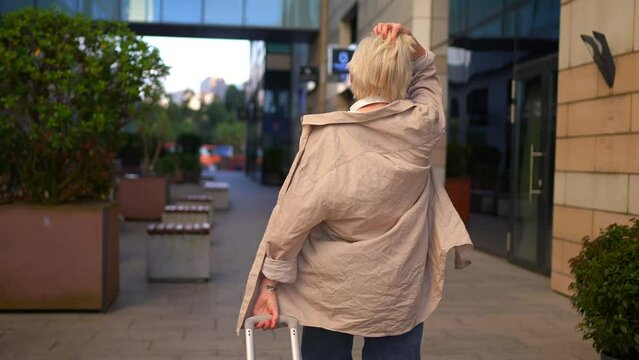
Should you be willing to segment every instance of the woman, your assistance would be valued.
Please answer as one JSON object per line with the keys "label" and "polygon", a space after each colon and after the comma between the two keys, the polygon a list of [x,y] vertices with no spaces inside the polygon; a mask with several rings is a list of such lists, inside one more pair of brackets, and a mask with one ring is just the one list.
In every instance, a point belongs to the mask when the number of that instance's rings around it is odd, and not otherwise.
{"label": "woman", "polygon": [[238,323],[238,332],[251,309],[253,315],[270,314],[272,319],[258,324],[258,328],[273,329],[280,312],[296,317],[304,327],[302,338],[302,356],[305,360],[351,359],[353,335],[365,336],[363,359],[419,359],[423,322],[435,308],[441,298],[446,253],[453,247],[460,247],[456,254],[456,268],[468,265],[467,255],[472,245],[464,226],[443,189],[434,183],[430,162],[432,149],[446,131],[441,89],[434,69],[434,54],[425,50],[401,24],[379,23],[371,34],[360,42],[349,65],[352,91],[358,100],[350,110],[304,116],[299,151],[280,193],[250,273]]}

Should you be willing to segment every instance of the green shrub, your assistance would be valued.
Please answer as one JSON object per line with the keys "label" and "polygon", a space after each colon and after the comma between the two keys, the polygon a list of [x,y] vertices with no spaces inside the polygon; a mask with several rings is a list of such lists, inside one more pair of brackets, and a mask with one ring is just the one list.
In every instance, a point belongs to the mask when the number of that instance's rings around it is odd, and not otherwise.
{"label": "green shrub", "polygon": [[583,317],[578,326],[584,335],[584,339],[591,339],[596,350],[601,351],[620,359],[639,359],[639,220],[633,218],[631,226],[613,224],[603,231],[593,240],[586,239],[579,255],[569,261],[575,280],[569,287],[575,292],[571,297],[571,303]]}
{"label": "green shrub", "polygon": [[178,153],[179,164],[180,170],[183,172],[185,181],[195,183],[199,181],[201,172],[201,166],[199,162],[199,155],[195,154],[187,153]]}
{"label": "green shrub", "polygon": [[180,168],[179,164],[179,160],[176,154],[167,154],[161,157],[160,157],[154,167],[154,170],[157,175],[166,176],[175,176]]}
{"label": "green shrub", "polygon": [[202,145],[202,140],[200,136],[196,134],[190,133],[180,133],[177,138],[177,145],[181,152],[191,154],[199,154],[200,148]]}
{"label": "green shrub", "polygon": [[470,153],[468,147],[462,144],[453,142],[449,142],[447,146],[446,174],[446,177],[451,178],[465,177],[468,173],[468,160]]}
{"label": "green shrub", "polygon": [[16,153],[13,149],[14,144],[13,140],[15,136],[16,130],[14,124],[2,120],[0,115],[0,202],[4,202],[9,198],[11,185],[14,175],[14,170],[11,165],[11,156]]}
{"label": "green shrub", "polygon": [[70,16],[54,11],[26,9],[0,18],[0,120],[9,126],[1,128],[0,139],[9,136],[8,129],[14,130],[10,137],[14,144],[10,150],[8,167],[14,170],[14,177],[26,200],[44,203],[60,203],[81,200],[106,200],[114,184],[114,158],[120,138],[120,130],[130,119],[132,112],[143,102],[152,103],[158,100],[163,91],[161,80],[169,71],[163,64],[156,49],[149,47],[122,23],[92,21],[81,16]]}
{"label": "green shrub", "polygon": [[121,145],[119,149],[117,157],[120,159],[123,166],[139,166],[142,164],[143,154],[144,153],[142,144],[142,140],[140,134],[136,133],[124,132],[122,136]]}
{"label": "green shrub", "polygon": [[197,183],[200,178],[201,169],[199,161],[199,155],[184,153],[173,153],[171,154],[167,154],[161,157],[157,162],[154,169],[156,174],[166,176],[175,176],[181,172],[186,182],[190,182]]}

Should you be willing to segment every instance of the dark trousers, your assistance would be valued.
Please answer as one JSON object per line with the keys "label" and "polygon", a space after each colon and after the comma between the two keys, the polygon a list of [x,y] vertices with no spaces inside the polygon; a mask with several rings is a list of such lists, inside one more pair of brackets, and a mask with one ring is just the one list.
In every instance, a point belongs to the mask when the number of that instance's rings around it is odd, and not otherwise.
{"label": "dark trousers", "polygon": [[[363,360],[420,360],[420,350],[423,331],[423,323],[417,326],[409,332],[396,336],[376,337],[365,337],[362,355]],[[352,360],[352,355],[353,335],[327,330],[322,328],[310,327],[304,327],[302,337],[302,358],[305,360]]]}

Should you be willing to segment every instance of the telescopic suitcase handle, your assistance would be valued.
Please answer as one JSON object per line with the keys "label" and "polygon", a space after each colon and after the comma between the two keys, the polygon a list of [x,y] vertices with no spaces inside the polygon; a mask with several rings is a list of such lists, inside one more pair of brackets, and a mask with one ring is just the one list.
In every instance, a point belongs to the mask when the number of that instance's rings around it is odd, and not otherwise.
{"label": "telescopic suitcase handle", "polygon": [[[292,360],[301,360],[301,355],[300,344],[298,334],[298,322],[295,318],[283,315],[280,315],[277,323],[276,328],[284,327],[288,327],[290,335],[292,354]],[[244,324],[245,330],[247,360],[255,360],[254,338],[253,334],[256,323],[272,319],[270,315],[260,315],[246,319]]]}

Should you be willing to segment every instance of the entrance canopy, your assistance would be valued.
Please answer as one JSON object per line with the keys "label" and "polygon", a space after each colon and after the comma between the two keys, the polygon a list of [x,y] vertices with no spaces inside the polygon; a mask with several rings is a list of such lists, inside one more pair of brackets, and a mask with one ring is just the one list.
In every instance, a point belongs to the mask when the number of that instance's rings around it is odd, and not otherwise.
{"label": "entrance canopy", "polygon": [[285,42],[307,42],[312,40],[319,30],[320,14],[320,0],[0,0],[0,15],[26,7],[55,8],[68,13],[82,13],[93,19],[116,20],[127,22],[134,31],[141,35],[195,37],[207,37]]}

